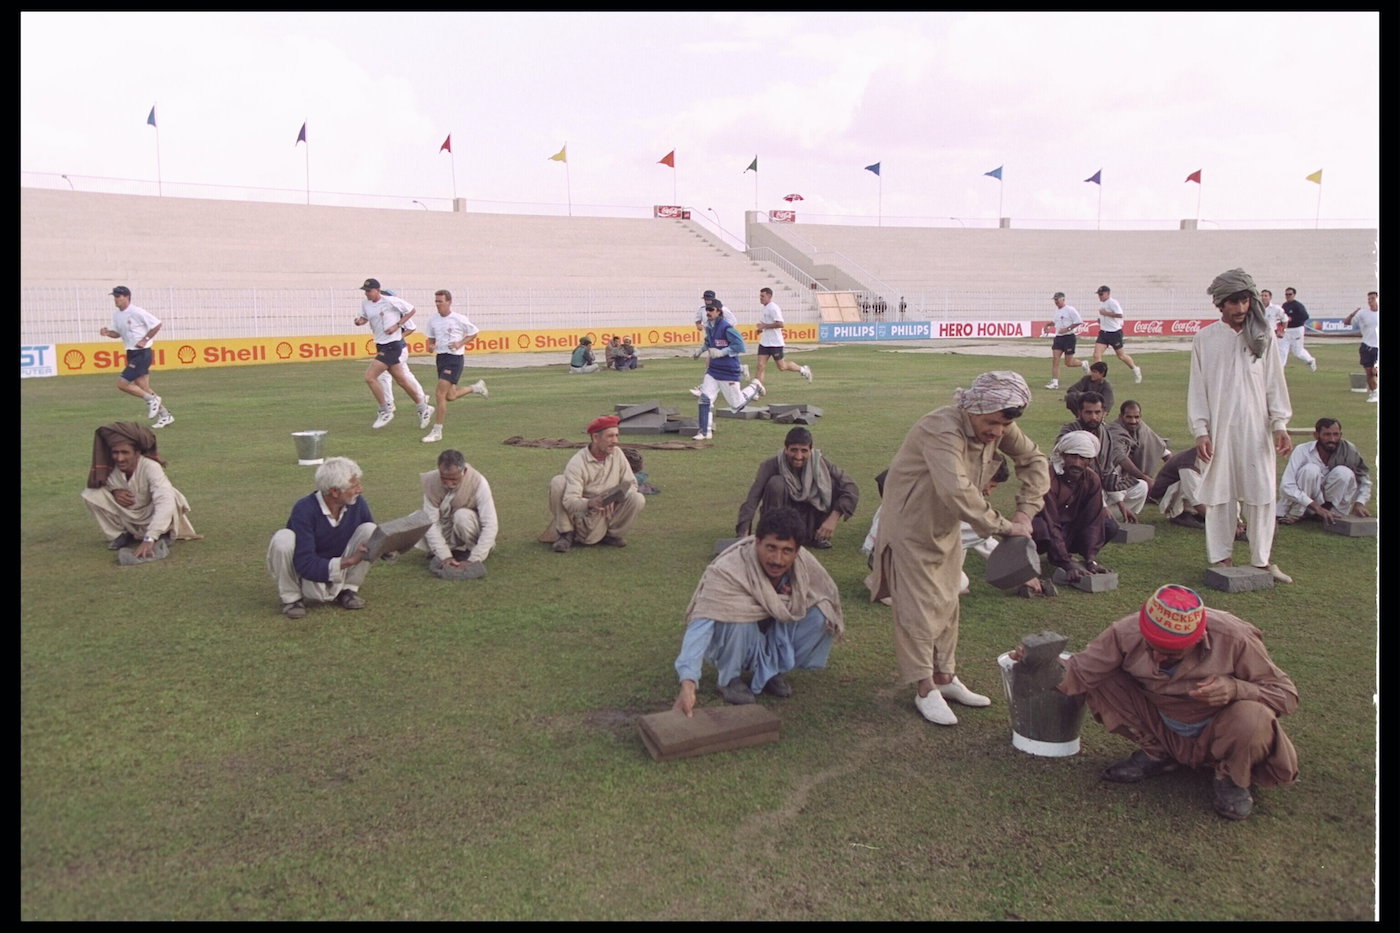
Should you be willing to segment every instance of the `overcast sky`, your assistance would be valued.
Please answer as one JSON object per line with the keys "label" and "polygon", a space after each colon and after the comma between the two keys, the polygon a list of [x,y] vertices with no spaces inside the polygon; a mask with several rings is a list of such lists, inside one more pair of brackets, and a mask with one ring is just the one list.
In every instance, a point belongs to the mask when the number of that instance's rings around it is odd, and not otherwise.
{"label": "overcast sky", "polygon": [[[1133,221],[1178,221],[1199,216],[1226,226],[1304,226],[1379,221],[1379,21],[1376,13],[1011,14],[689,13],[155,14],[23,13],[21,17],[21,184],[53,184],[66,173],[79,189],[112,190],[102,177],[156,181],[158,149],[167,194],[188,184],[302,190],[322,191],[384,196],[386,204],[446,209],[454,190],[476,210],[563,212],[570,193],[575,213],[642,213],[657,203],[712,208],[726,228],[742,232],[742,212],[755,208],[755,173],[743,171],[757,156],[757,208],[794,208],[810,219],[979,226],[1005,216],[1111,228]],[[310,148],[293,145],[304,120]],[[548,160],[567,142],[568,165]],[[676,171],[656,162],[674,148]],[[1003,165],[1003,183],[983,174]],[[1199,168],[1203,186],[1183,181]],[[451,132],[453,155],[438,151]],[[154,104],[159,130],[145,123]],[[1102,186],[1083,181],[1101,169]],[[1305,179],[1321,168],[1322,187]]]}

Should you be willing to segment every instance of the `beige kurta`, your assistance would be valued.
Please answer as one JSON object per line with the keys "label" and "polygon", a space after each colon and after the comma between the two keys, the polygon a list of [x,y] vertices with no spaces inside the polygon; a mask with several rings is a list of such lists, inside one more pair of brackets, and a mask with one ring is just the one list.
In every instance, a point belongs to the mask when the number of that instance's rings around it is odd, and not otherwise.
{"label": "beige kurta", "polygon": [[471,561],[484,562],[494,546],[498,532],[498,522],[492,491],[486,479],[468,464],[458,485],[451,493],[443,485],[438,470],[430,470],[419,475],[424,497],[423,509],[436,520],[424,535],[423,546],[443,561],[450,559],[453,548],[470,550]]}
{"label": "beige kurta", "polygon": [[1049,460],[1016,424],[1008,425],[998,446],[986,446],[976,437],[967,413],[954,405],[929,412],[911,428],[891,464],[885,483],[882,512],[874,552],[873,570],[866,580],[873,601],[889,595],[894,613],[896,659],[904,682],[916,682],[937,673],[955,673],[961,567],[963,558],[961,523],[966,522],[979,537],[1009,534],[1012,522],[994,509],[981,493],[999,465],[994,458],[998,450],[1010,460],[1020,484],[1015,509],[1034,517],[1049,487]]}
{"label": "beige kurta", "polygon": [[[1169,674],[1159,671],[1141,634],[1137,612],[1116,621],[1066,662],[1066,676],[1059,689],[1069,695],[1085,694],[1095,718],[1111,731],[1131,738],[1159,758],[1164,753],[1191,767],[1212,764],[1227,772],[1237,786],[1292,784],[1298,773],[1297,753],[1276,720],[1297,708],[1298,692],[1290,677],[1270,659],[1258,628],[1227,612],[1207,608],[1207,634]],[[1188,695],[1191,690],[1210,677],[1231,677],[1237,681],[1237,699],[1223,707],[1210,706]],[[1162,720],[1163,714],[1180,723],[1208,723],[1200,735],[1193,738],[1176,733]]]}
{"label": "beige kurta", "polygon": [[1248,351],[1243,334],[1218,321],[1201,329],[1193,339],[1188,392],[1188,421],[1193,441],[1209,434],[1215,451],[1211,461],[1203,466],[1199,501],[1208,507],[1238,501],[1254,506],[1274,504],[1277,474],[1273,432],[1286,429],[1292,411],[1288,388],[1277,355],[1266,351],[1257,361]]}
{"label": "beige kurta", "polygon": [[[82,496],[107,538],[112,539],[123,533],[139,537],[147,535],[155,538],[169,531],[176,540],[200,539],[186,516],[191,508],[184,495],[171,484],[162,466],[150,457],[138,457],[136,467],[130,477],[113,466],[101,488],[84,488]],[[121,506],[115,500],[114,493],[120,490],[130,491],[136,502],[131,508]]]}
{"label": "beige kurta", "polygon": [[[550,489],[551,524],[539,538],[543,541],[550,542],[571,531],[578,543],[595,544],[608,535],[622,537],[645,505],[645,496],[638,491],[635,476],[621,447],[614,447],[603,461],[598,461],[587,446],[576,452],[566,465],[563,474],[552,478]],[[622,501],[615,506],[611,517],[606,517],[600,512],[589,512],[588,500],[604,494],[619,485],[629,486]]]}

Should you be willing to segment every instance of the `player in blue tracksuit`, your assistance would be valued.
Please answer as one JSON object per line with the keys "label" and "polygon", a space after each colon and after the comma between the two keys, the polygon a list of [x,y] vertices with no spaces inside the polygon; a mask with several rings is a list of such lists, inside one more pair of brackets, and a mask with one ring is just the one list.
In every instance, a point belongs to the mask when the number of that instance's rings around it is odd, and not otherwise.
{"label": "player in blue tracksuit", "polygon": [[764,386],[756,379],[743,389],[738,388],[742,370],[739,358],[745,351],[745,344],[738,330],[723,318],[721,305],[716,301],[706,307],[706,327],[703,345],[693,353],[695,357],[709,356],[709,363],[701,384],[701,392],[698,412],[699,430],[693,439],[706,440],[713,438],[713,405],[717,393],[722,390],[732,409],[739,411],[750,401],[765,394]]}

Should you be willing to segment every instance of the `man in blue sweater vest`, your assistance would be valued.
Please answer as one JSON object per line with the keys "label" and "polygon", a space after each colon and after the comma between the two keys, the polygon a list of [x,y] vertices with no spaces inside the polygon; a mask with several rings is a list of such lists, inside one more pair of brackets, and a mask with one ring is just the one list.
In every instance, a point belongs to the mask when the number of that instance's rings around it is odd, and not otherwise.
{"label": "man in blue sweater vest", "polygon": [[268,570],[276,581],[284,615],[294,620],[306,617],[304,599],[335,603],[347,610],[358,610],[366,605],[357,592],[371,565],[365,558],[370,537],[376,529],[368,504],[363,500],[360,466],[346,457],[331,457],[315,473],[316,491],[296,501],[286,527],[277,531],[270,542],[267,557]]}

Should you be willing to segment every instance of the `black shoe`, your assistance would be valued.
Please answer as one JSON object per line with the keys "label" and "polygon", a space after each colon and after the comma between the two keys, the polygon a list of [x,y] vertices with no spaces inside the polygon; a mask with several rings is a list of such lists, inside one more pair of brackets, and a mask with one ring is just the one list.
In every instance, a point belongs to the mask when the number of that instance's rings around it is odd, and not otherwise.
{"label": "black shoe", "polygon": [[1205,527],[1204,521],[1198,516],[1192,512],[1183,512],[1169,519],[1171,524],[1189,528],[1200,529]]}
{"label": "black shoe", "polygon": [[754,695],[741,677],[736,677],[727,684],[719,688],[720,694],[726,702],[732,705],[743,705],[755,703]]}
{"label": "black shoe", "polygon": [[572,547],[573,542],[572,533],[568,533],[560,536],[552,545],[552,551],[555,553],[567,553]]}
{"label": "black shoe", "polygon": [[829,549],[833,546],[830,540],[814,540],[809,547],[816,549]]}
{"label": "black shoe", "polygon": [[1252,811],[1253,800],[1248,788],[1237,787],[1228,777],[1216,777],[1214,781],[1214,808],[1217,814],[1224,818],[1235,821],[1246,819]]}
{"label": "black shoe", "polygon": [[763,688],[763,693],[769,695],[781,698],[787,698],[791,697],[793,691],[791,686],[780,673],[767,680]]}
{"label": "black shoe", "polygon": [[1108,767],[1101,775],[1104,780],[1121,783],[1132,783],[1175,770],[1178,766],[1177,762],[1169,758],[1157,760],[1150,757],[1143,750],[1137,750],[1130,756]]}
{"label": "black shoe", "polygon": [[333,599],[341,608],[349,610],[358,610],[364,608],[365,602],[356,592],[344,589]]}
{"label": "black shoe", "polygon": [[139,543],[139,539],[136,539],[127,533],[123,532],[107,543],[107,549],[113,551],[117,551],[124,547],[129,547]]}
{"label": "black shoe", "polygon": [[292,602],[283,604],[281,613],[289,619],[296,620],[304,618],[307,612],[306,608],[302,600],[297,600]]}

